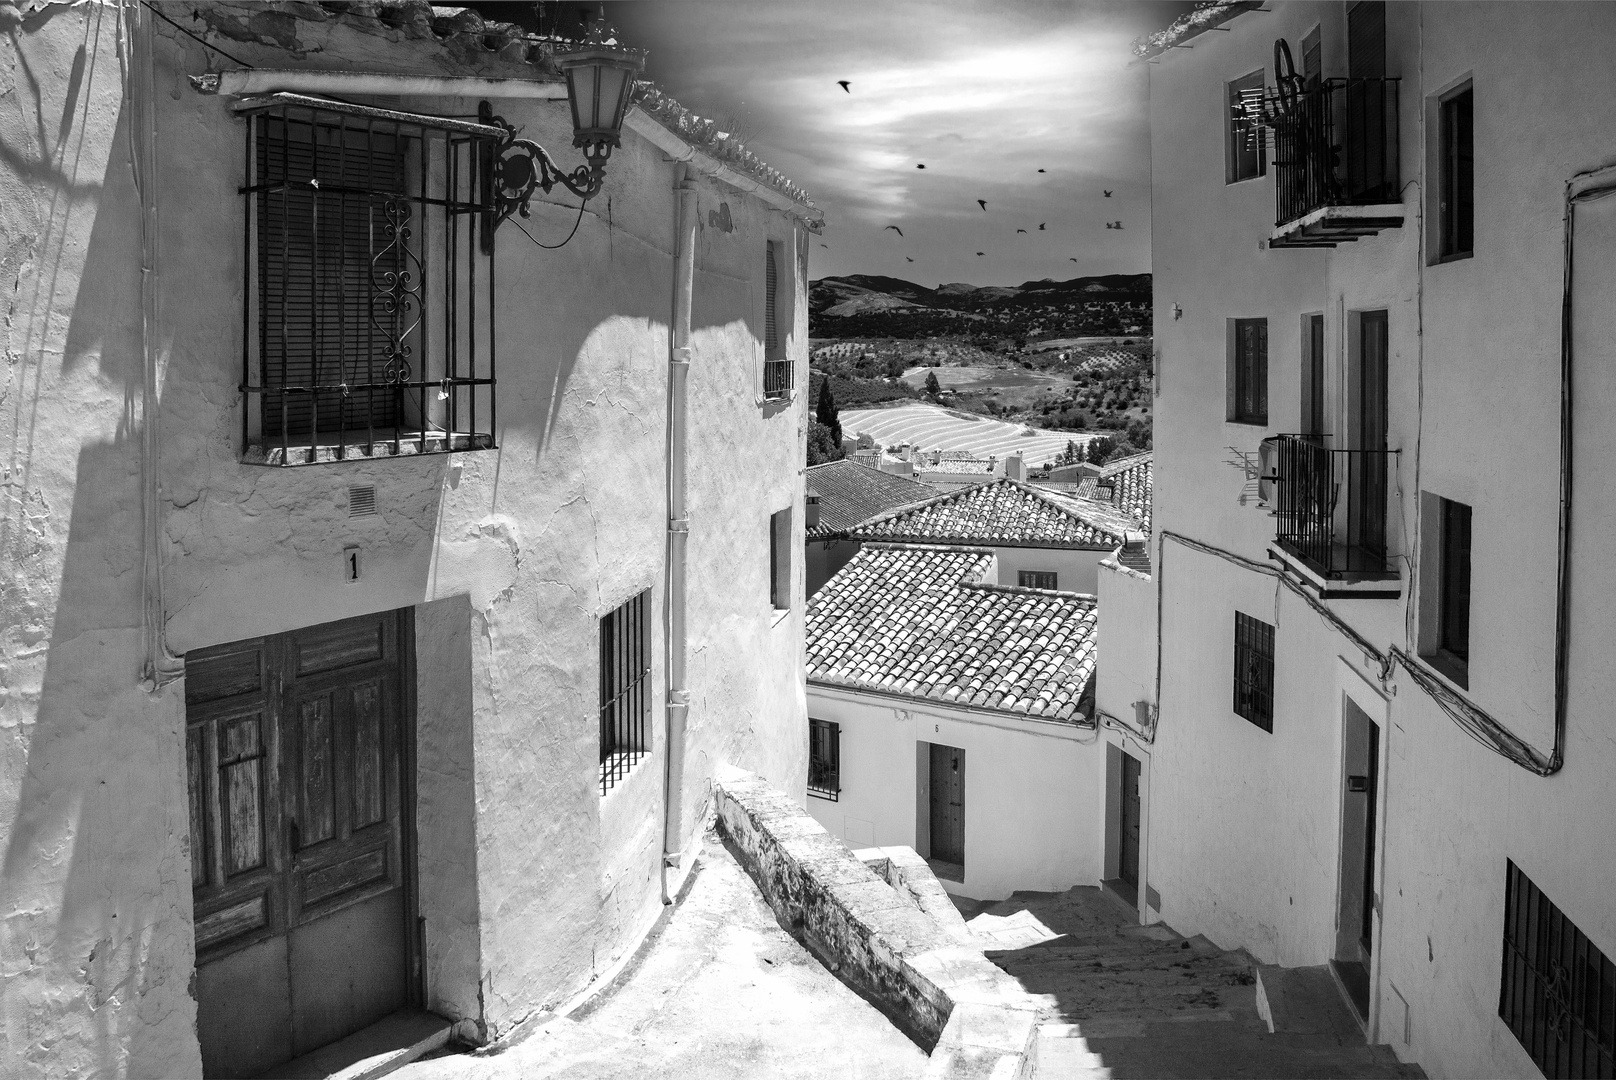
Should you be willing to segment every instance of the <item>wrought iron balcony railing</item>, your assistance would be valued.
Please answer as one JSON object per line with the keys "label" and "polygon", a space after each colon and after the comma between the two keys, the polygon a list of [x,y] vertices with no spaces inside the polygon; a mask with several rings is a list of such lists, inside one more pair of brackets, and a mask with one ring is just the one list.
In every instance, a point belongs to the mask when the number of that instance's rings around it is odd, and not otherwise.
{"label": "wrought iron balcony railing", "polygon": [[1399,202],[1399,80],[1395,78],[1334,78],[1303,89],[1288,80],[1269,95],[1263,120],[1272,131],[1276,180],[1276,225],[1283,226],[1323,207],[1385,204]]}
{"label": "wrought iron balcony railing", "polygon": [[1386,534],[1389,465],[1396,450],[1343,450],[1326,447],[1317,436],[1279,435],[1276,460],[1277,543],[1327,579],[1371,579],[1395,576],[1387,561]]}

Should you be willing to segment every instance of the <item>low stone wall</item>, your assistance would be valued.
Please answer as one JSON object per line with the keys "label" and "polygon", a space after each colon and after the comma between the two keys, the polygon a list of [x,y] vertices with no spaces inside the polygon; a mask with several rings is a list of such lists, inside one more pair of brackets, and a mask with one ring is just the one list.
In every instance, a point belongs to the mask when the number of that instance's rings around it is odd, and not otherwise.
{"label": "low stone wall", "polygon": [[[804,932],[840,966],[840,973],[933,1044],[927,1077],[1008,1079],[1035,1077],[1038,1024],[1052,1012],[1050,999],[1029,993],[992,963],[942,914],[924,881],[930,869],[909,849],[882,849],[871,861],[882,867],[880,876],[789,798],[748,773],[729,771],[719,777],[716,805],[718,824],[783,924]],[[953,922],[960,919],[949,902]]]}
{"label": "low stone wall", "polygon": [[957,943],[973,947],[978,945],[965,921],[926,861],[912,847],[894,847],[855,849],[852,854],[901,895],[912,901],[921,912],[931,918],[945,934]]}

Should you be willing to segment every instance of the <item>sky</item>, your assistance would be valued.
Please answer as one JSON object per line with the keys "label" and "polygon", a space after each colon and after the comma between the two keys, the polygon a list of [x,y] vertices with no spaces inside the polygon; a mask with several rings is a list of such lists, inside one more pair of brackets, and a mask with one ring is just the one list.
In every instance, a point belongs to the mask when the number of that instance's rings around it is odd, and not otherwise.
{"label": "sky", "polygon": [[621,0],[603,6],[625,43],[650,50],[645,75],[688,108],[739,133],[752,151],[806,189],[825,214],[828,226],[810,249],[811,278],[859,273],[900,277],[929,287],[950,282],[993,285],[1149,270],[1149,168],[1145,66],[1128,48],[1134,37],[1166,25],[1190,4],[1134,0],[946,0]]}

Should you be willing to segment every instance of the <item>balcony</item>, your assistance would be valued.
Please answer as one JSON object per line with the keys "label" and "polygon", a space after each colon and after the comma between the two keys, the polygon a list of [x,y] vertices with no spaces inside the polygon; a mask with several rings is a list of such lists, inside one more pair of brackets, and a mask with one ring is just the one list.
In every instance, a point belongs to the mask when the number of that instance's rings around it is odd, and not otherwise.
{"label": "balcony", "polygon": [[1325,596],[1399,596],[1398,574],[1387,558],[1386,534],[1389,466],[1396,450],[1346,450],[1329,448],[1316,436],[1281,435],[1277,442],[1274,504],[1277,518],[1276,543],[1280,557],[1297,569]]}
{"label": "balcony", "polygon": [[1272,93],[1265,105],[1263,121],[1273,132],[1276,185],[1276,226],[1268,247],[1331,247],[1404,224],[1399,181],[1399,80],[1394,78],[1330,79],[1306,89],[1281,89]]}

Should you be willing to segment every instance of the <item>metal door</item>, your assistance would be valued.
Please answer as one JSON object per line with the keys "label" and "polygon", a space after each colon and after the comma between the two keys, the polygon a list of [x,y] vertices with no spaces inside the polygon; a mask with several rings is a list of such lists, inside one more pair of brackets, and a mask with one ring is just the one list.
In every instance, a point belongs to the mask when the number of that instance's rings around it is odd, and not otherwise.
{"label": "metal door", "polygon": [[931,743],[931,813],[930,847],[932,859],[964,867],[964,848],[965,750]]}
{"label": "metal door", "polygon": [[1140,761],[1124,752],[1122,756],[1122,781],[1120,850],[1118,874],[1120,879],[1137,893],[1139,882],[1139,859],[1141,824],[1140,785]]}
{"label": "metal door", "polygon": [[405,871],[407,811],[404,778],[413,726],[405,697],[411,618],[408,611],[361,617],[188,654],[186,688],[199,1034],[207,1076],[251,1076],[352,1033],[408,1003],[412,959]]}

